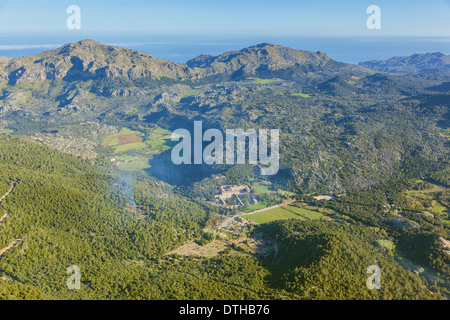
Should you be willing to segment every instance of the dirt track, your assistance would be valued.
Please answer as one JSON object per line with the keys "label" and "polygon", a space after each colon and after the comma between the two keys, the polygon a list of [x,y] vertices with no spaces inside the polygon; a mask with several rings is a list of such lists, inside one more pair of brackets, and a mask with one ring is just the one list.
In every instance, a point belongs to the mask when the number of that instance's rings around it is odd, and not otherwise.
{"label": "dirt track", "polygon": [[[0,199],[0,207],[6,211],[6,212],[0,219],[0,223],[2,223],[4,219],[8,217],[10,215],[10,211],[5,210],[1,205],[1,201],[3,201],[13,190],[17,182],[13,182],[11,187]],[[7,252],[18,244],[22,239],[15,239],[7,247],[0,249],[0,258]],[[0,277],[0,280],[7,281],[16,281],[13,277],[6,275],[2,277]]]}
{"label": "dirt track", "polygon": [[6,247],[2,249],[0,249],[0,258],[8,251],[17,245],[22,239],[14,239],[16,240],[12,240],[14,241]]}
{"label": "dirt track", "polygon": [[5,193],[0,199],[0,204],[1,202],[1,201],[5,200],[3,199],[5,198],[12,192],[16,184],[16,182],[13,182],[11,187],[7,193]]}
{"label": "dirt track", "polygon": [[10,215],[10,212],[6,210],[1,206],[1,202],[12,192],[16,184],[16,182],[13,182],[11,187],[0,199],[0,207],[2,207],[6,212],[0,219],[0,223],[6,218]]}
{"label": "dirt track", "polygon": [[0,222],[1,224],[3,220],[9,216],[10,212],[9,211],[5,211],[7,212],[0,218]]}

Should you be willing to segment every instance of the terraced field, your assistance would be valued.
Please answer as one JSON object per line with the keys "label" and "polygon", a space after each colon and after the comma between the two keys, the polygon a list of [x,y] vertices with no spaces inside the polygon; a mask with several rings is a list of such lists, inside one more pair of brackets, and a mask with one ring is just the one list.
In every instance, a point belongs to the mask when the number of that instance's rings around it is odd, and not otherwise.
{"label": "terraced field", "polygon": [[144,141],[143,140],[143,139],[140,135],[140,133],[126,128],[122,128],[119,133],[109,136],[104,140],[103,145],[106,148],[111,146],[116,147],[116,152],[118,147],[119,146],[131,144]]}
{"label": "terraced field", "polygon": [[122,170],[129,171],[141,170],[149,167],[148,161],[152,158],[153,155],[159,154],[169,149],[171,145],[171,132],[161,128],[152,128],[140,127],[139,131],[131,130],[127,128],[123,128],[117,133],[109,136],[105,138],[102,144],[104,148],[111,147],[114,155],[112,159]]}

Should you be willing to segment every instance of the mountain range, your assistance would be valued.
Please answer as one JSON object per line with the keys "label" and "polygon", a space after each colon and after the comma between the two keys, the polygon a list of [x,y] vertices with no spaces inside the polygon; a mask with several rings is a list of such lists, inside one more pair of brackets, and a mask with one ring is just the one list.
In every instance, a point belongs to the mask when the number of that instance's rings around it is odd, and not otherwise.
{"label": "mountain range", "polygon": [[[176,63],[155,58],[146,53],[114,46],[105,45],[89,39],[65,45],[57,49],[26,57],[12,58],[0,57],[0,79],[6,80],[12,84],[27,81],[36,81],[62,79],[90,79],[123,76],[130,78],[150,77],[156,79],[163,77],[178,79],[197,79],[220,74],[253,74],[267,70],[273,71],[302,66],[307,67],[323,67],[337,62],[328,57],[325,53],[297,50],[268,43],[264,43],[240,50],[228,52],[218,56],[202,55],[190,60],[186,64]],[[359,63],[359,65],[376,71],[402,75],[439,70],[450,72],[450,56],[439,52],[422,54],[414,54],[410,56],[390,58],[386,60],[373,60]]]}
{"label": "mountain range", "polygon": [[[282,171],[295,187],[310,190],[321,188],[341,192],[350,187],[371,185],[390,172],[406,150],[398,144],[382,145],[373,138],[385,141],[398,127],[387,131],[389,120],[383,119],[384,105],[395,106],[408,113],[423,113],[425,109],[442,123],[446,121],[448,104],[445,81],[382,73],[360,66],[338,62],[319,52],[302,51],[266,43],[216,56],[202,55],[183,64],[153,58],[149,54],[123,48],[104,45],[92,40],[84,40],[25,58],[1,58],[0,73],[1,84],[0,112],[4,126],[26,135],[45,135],[44,141],[63,150],[77,150],[76,155],[95,157],[103,151],[96,146],[101,145],[102,134],[95,133],[95,129],[88,135],[68,131],[70,126],[87,127],[86,123],[97,123],[94,127],[111,126],[117,130],[122,126],[130,126],[155,124],[169,130],[190,126],[192,119],[203,120],[206,125],[224,129],[231,126],[279,127],[283,122]],[[176,168],[168,169],[169,163],[155,162],[152,167],[159,178],[174,182]],[[363,162],[352,163],[358,154],[371,154]],[[416,55],[403,63],[416,66],[420,58]],[[445,69],[447,65],[435,63],[428,57],[429,64]],[[72,139],[69,149],[66,143],[56,143],[60,139]],[[336,170],[339,166],[351,170],[344,175]],[[441,106],[424,107],[434,100]],[[322,126],[331,121],[335,127]],[[358,131],[370,133],[370,139]],[[299,148],[303,152],[292,151],[291,147]],[[331,140],[322,140],[329,134]],[[211,168],[202,168],[209,173]],[[198,173],[197,178],[206,177]]]}
{"label": "mountain range", "polygon": [[217,57],[202,55],[189,61],[185,64],[175,63],[155,58],[146,53],[118,47],[104,45],[92,40],[85,40],[72,44],[68,44],[57,49],[26,57],[12,58],[1,57],[0,62],[0,79],[6,80],[12,85],[20,82],[62,79],[66,80],[75,79],[91,79],[122,76],[129,78],[138,78],[149,77],[153,79],[158,79],[163,77],[182,80],[191,79],[198,79],[221,74],[234,75],[239,73],[246,74],[254,74],[260,71],[273,71],[302,66],[307,67],[322,67],[333,62],[325,53],[296,50],[268,43],[261,44],[237,51],[228,52]]}
{"label": "mountain range", "polygon": [[386,60],[375,60],[359,63],[359,65],[378,71],[402,75],[422,73],[439,70],[450,74],[450,55],[446,55],[440,52],[433,52],[435,53],[415,54],[410,56],[396,57],[390,58]]}

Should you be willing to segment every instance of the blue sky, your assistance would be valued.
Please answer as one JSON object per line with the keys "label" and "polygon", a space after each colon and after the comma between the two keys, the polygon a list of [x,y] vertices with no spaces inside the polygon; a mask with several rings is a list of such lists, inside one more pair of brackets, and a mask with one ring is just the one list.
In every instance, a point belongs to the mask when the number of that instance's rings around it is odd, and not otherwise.
{"label": "blue sky", "polygon": [[[433,0],[427,1],[405,0],[356,0],[344,1],[330,0],[326,1],[278,0],[271,1],[263,0],[129,0],[125,1],[81,0],[0,0],[0,34],[45,34],[77,32],[66,28],[66,9],[68,5],[75,4],[81,8],[81,24],[83,33],[138,33],[151,34],[229,36],[241,37],[267,34],[273,36],[350,36],[354,35],[383,36],[431,36],[450,37],[450,0]],[[373,3],[381,7],[382,30],[368,30],[365,23],[368,16],[365,9]]]}
{"label": "blue sky", "polygon": [[[331,57],[340,61],[353,63],[374,59],[383,59],[395,56],[438,51],[450,54],[450,0],[431,0],[427,1],[409,0],[271,0],[121,0],[0,0],[0,56],[15,57],[29,55],[58,47],[64,44],[90,38],[106,44],[116,45],[147,52],[156,57],[177,62],[184,62],[202,53],[217,55],[227,51],[240,49],[263,42],[270,42],[298,49],[326,52]],[[367,7],[374,4],[381,8],[381,30],[367,30],[366,21],[369,16],[366,12]],[[66,26],[66,21],[69,16],[66,12],[68,5],[78,5],[81,10],[81,30],[69,30]]]}

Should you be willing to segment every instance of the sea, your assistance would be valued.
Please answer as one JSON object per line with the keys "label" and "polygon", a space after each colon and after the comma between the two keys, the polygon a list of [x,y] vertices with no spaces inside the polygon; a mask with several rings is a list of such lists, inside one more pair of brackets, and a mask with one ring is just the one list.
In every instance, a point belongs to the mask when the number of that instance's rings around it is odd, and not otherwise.
{"label": "sea", "polygon": [[324,52],[332,59],[343,62],[357,64],[361,62],[372,60],[382,60],[397,56],[406,56],[417,53],[441,52],[445,54],[450,54],[450,37],[390,37],[382,36],[336,36],[332,37],[324,36],[278,37],[280,36],[236,37],[187,36],[132,34],[78,34],[59,36],[42,36],[35,34],[29,36],[9,34],[0,34],[0,56],[11,57],[27,56],[48,50],[57,48],[65,44],[89,38],[105,44],[123,47],[149,53],[152,57],[183,63],[201,54],[206,54],[215,56],[230,51],[239,50],[254,45],[267,42],[293,48],[293,49]]}

